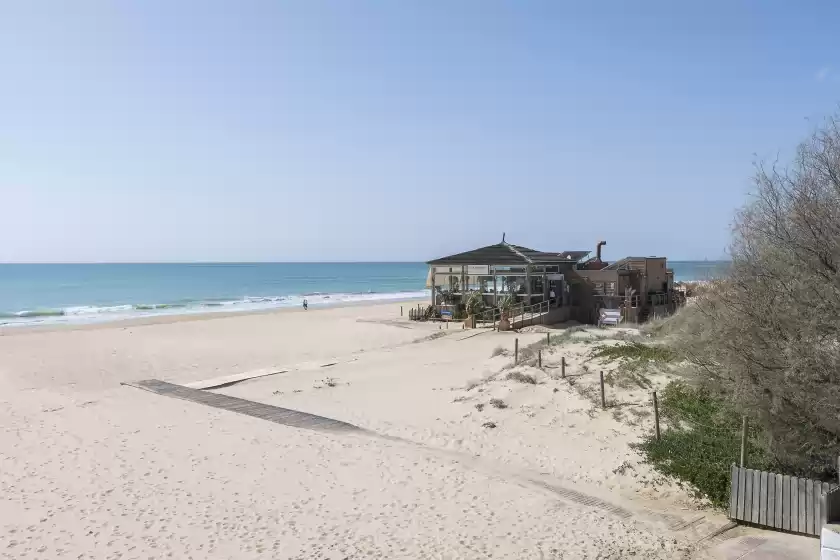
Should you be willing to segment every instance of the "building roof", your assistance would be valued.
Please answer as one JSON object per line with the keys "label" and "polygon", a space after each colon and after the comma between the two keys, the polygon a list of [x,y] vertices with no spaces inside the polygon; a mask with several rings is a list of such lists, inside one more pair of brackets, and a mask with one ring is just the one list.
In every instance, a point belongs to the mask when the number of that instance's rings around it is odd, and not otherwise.
{"label": "building roof", "polygon": [[592,252],[590,251],[564,251],[558,255],[561,259],[576,262],[582,259]]}
{"label": "building roof", "polygon": [[651,257],[626,257],[614,262],[610,264],[603,269],[608,270],[616,270],[631,266],[630,263],[634,263],[645,262],[648,260],[652,260],[665,259],[665,257],[657,257],[653,256]]}
{"label": "building roof", "polygon": [[428,265],[516,265],[569,262],[574,264],[590,251],[566,251],[561,253],[545,252],[503,242],[498,244],[483,247],[469,251],[429,261]]}

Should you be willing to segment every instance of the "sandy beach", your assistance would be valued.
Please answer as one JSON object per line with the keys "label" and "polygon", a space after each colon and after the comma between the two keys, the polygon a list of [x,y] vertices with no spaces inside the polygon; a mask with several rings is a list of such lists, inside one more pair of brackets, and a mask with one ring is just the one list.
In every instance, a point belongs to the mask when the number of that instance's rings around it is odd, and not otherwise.
{"label": "sandy beach", "polygon": [[[400,303],[245,315],[42,330],[7,329],[0,334],[0,410],[1,558],[688,558],[699,554],[698,540],[727,521],[721,514],[702,508],[685,491],[661,479],[628,446],[649,428],[641,413],[636,423],[624,421],[614,410],[601,411],[586,388],[593,377],[583,375],[585,341],[571,341],[562,351],[569,361],[569,377],[581,376],[575,385],[557,375],[560,354],[546,351],[544,369],[510,365],[515,337],[523,347],[564,331],[537,327],[521,333],[445,329],[439,324],[411,322],[399,316]],[[357,434],[333,434],[291,427],[127,387],[120,382],[153,378],[181,384],[270,369],[285,372],[215,390],[219,393],[341,420],[366,430]],[[511,370],[535,376],[536,385],[506,379]],[[644,393],[611,396],[646,405]]]}

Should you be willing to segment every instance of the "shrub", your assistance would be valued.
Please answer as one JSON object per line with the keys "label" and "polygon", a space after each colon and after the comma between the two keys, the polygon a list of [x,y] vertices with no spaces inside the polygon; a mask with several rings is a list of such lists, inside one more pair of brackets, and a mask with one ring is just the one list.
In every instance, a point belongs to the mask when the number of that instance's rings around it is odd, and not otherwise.
{"label": "shrub", "polygon": [[732,262],[728,276],[686,308],[677,343],[682,351],[740,410],[749,411],[767,432],[767,449],[778,461],[814,475],[824,474],[840,450],[840,254],[840,116],[835,116],[800,145],[790,167],[758,165],[754,178],[754,195],[736,217],[730,251]]}
{"label": "shrub", "polygon": [[537,381],[535,376],[528,374],[524,374],[520,372],[511,372],[507,374],[506,379],[523,383],[529,384],[536,385]]}
{"label": "shrub", "polygon": [[669,348],[659,345],[650,345],[637,342],[623,344],[598,346],[592,350],[592,358],[600,358],[608,360],[624,360],[634,362],[670,362],[675,359],[675,355]]}
{"label": "shrub", "polygon": [[574,326],[568,327],[557,333],[552,333],[550,339],[550,345],[555,346],[555,345],[559,346],[571,341],[576,333],[585,332],[587,327],[584,325],[578,325]]}
{"label": "shrub", "polygon": [[466,313],[471,316],[477,316],[483,310],[485,306],[482,294],[476,291],[472,291],[469,295],[466,302]]}
{"label": "shrub", "polygon": [[489,402],[492,407],[499,409],[503,409],[507,408],[508,405],[501,399],[497,398],[492,398]]}
{"label": "shrub", "polygon": [[440,318],[440,313],[437,307],[432,305],[428,305],[423,312],[423,317],[427,320]]}
{"label": "shrub", "polygon": [[501,346],[497,346],[493,351],[491,354],[491,357],[503,356],[507,356],[510,355],[510,351],[505,348]]}
{"label": "shrub", "polygon": [[505,313],[509,313],[513,307],[517,302],[517,297],[514,293],[510,293],[503,296],[498,302],[498,308]]}
{"label": "shrub", "polygon": [[[726,507],[729,499],[731,465],[738,461],[740,453],[741,416],[726,401],[704,389],[693,388],[681,383],[672,383],[661,393],[660,404],[662,435],[658,442],[652,433],[637,446],[646,459],[660,471],[690,484],[700,496],[705,496],[717,507]],[[749,468],[766,469],[776,466],[759,443],[763,435],[759,428],[753,428],[749,434],[747,452]]]}

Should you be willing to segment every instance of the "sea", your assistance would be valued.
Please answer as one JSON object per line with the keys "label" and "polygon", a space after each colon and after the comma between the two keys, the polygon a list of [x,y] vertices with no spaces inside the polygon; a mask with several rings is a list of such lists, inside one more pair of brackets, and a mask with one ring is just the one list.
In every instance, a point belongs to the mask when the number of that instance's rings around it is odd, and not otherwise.
{"label": "sea", "polygon": [[[301,306],[304,298],[312,308],[355,302],[372,302],[427,297],[429,293],[425,286],[428,268],[424,263],[392,263],[170,263],[148,264],[0,264],[0,326],[100,322],[158,315],[248,311]],[[670,261],[677,281],[706,280],[720,275],[727,263],[718,261]]]}

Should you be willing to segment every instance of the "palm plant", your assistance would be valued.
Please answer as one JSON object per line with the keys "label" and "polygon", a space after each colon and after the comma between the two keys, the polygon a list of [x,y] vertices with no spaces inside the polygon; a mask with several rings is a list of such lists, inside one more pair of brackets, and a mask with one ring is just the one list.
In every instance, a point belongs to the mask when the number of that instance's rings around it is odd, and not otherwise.
{"label": "palm plant", "polygon": [[476,291],[470,292],[470,293],[466,302],[466,310],[469,316],[476,316],[483,310],[485,306],[482,294]]}
{"label": "palm plant", "polygon": [[509,313],[513,307],[517,302],[516,294],[512,293],[508,293],[501,298],[498,302],[498,306],[500,310],[504,313]]}
{"label": "palm plant", "polygon": [[512,291],[505,295],[498,301],[498,305],[500,312],[499,330],[508,330],[510,327],[510,319],[512,311],[517,302],[517,295]]}

